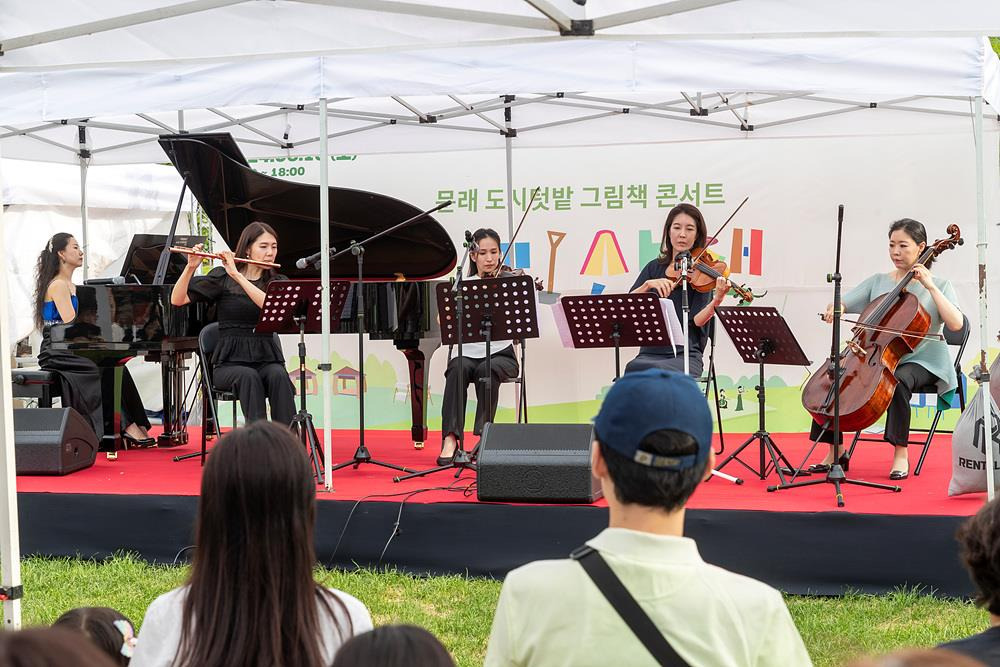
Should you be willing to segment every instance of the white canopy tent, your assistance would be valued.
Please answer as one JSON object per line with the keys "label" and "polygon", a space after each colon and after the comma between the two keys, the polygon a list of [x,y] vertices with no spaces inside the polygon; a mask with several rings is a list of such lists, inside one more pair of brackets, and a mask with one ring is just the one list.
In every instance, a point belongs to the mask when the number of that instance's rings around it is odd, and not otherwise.
{"label": "white canopy tent", "polygon": [[[971,125],[976,136],[979,198],[980,329],[983,366],[986,352],[986,232],[983,199],[983,102],[1000,103],[1000,67],[983,34],[1000,34],[1000,7],[974,0],[950,3],[850,0],[837,4],[764,0],[591,1],[583,7],[567,0],[497,0],[489,12],[466,9],[463,2],[195,0],[183,3],[160,0],[106,2],[97,7],[75,0],[3,7],[5,22],[0,31],[0,150],[3,156],[80,163],[83,185],[88,164],[162,160],[154,135],[169,131],[232,130],[248,155],[320,154],[321,185],[328,185],[329,140],[336,140],[337,151],[417,151],[431,148],[502,147],[507,149],[508,195],[510,199],[512,145],[599,145],[604,143],[666,141],[683,131],[694,138],[793,136],[817,131],[811,120],[826,118],[825,131],[841,132],[859,117],[888,131],[920,132],[957,118]],[[17,584],[16,510],[13,478],[10,400],[2,413],[7,490],[3,512],[3,586]],[[4,604],[7,626],[19,623],[17,602]],[[323,335],[322,363],[330,359],[328,336]],[[327,225],[321,225],[321,244],[328,248]],[[72,26],[72,17],[83,15],[91,20]],[[328,312],[322,330],[331,331]]]}

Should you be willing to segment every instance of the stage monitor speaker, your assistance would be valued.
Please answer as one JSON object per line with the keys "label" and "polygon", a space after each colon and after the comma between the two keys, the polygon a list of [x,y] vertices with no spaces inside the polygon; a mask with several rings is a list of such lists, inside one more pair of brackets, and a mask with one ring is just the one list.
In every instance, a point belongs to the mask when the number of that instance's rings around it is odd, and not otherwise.
{"label": "stage monitor speaker", "polygon": [[477,467],[478,474],[477,495],[480,500],[512,502],[590,503],[602,496],[600,481],[593,476],[590,463],[590,450],[594,430],[590,424],[524,424],[490,423],[485,425]]}
{"label": "stage monitor speaker", "polygon": [[91,466],[95,462],[98,446],[96,434],[85,418],[73,408],[31,408],[14,410],[15,466],[17,475],[64,475]]}

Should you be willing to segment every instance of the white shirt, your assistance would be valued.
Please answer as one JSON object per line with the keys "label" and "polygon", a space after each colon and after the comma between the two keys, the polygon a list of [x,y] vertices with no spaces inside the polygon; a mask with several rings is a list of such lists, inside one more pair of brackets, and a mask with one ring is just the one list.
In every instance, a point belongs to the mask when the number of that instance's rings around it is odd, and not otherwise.
{"label": "white shirt", "polygon": [[[812,663],[779,592],[766,584],[703,562],[693,540],[610,527],[588,542],[602,556],[678,653],[688,663],[695,667],[808,667]],[[501,591],[485,661],[486,667],[620,665],[637,666],[658,664],[596,587],[579,563],[569,559],[532,562],[509,573]]]}
{"label": "white shirt", "polygon": [[[156,598],[147,609],[136,645],[134,655],[130,663],[131,667],[170,667],[174,662],[180,645],[183,605],[187,587],[180,587],[172,590]],[[347,613],[338,605],[331,604],[336,619],[332,619],[320,606],[319,623],[324,664],[330,664],[337,650],[346,638],[340,638],[337,627],[348,629],[348,618],[354,635],[371,630],[373,626],[371,616],[364,604],[352,596],[334,589],[328,589],[343,603]]]}

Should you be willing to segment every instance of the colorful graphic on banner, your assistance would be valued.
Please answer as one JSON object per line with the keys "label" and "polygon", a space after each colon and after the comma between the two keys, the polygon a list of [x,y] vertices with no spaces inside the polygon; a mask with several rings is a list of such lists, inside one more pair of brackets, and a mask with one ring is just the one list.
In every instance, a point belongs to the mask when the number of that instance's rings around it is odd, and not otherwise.
{"label": "colorful graphic on banner", "polygon": [[616,236],[612,230],[601,230],[596,233],[580,271],[581,275],[597,276],[602,275],[620,275],[628,272],[627,265]]}
{"label": "colorful graphic on banner", "polygon": [[547,234],[550,250],[548,268],[548,275],[547,288],[548,292],[552,293],[556,292],[554,281],[555,276],[556,256],[558,246],[566,236],[566,232],[548,230]]}
{"label": "colorful graphic on banner", "polygon": [[750,229],[748,242],[744,241],[747,236],[742,228],[734,228],[733,233],[729,265],[731,273],[748,273],[752,275],[762,275],[763,230],[757,229]]}
{"label": "colorful graphic on banner", "polygon": [[638,244],[639,266],[644,266],[649,262],[659,257],[661,245],[661,236],[659,233],[654,240],[653,232],[649,230],[639,230],[638,237]]}
{"label": "colorful graphic on banner", "polygon": [[[530,242],[515,242],[514,247],[507,256],[507,265],[511,266],[515,269],[527,269],[531,268],[530,250]],[[508,243],[500,243],[500,249],[501,255],[507,253]]]}

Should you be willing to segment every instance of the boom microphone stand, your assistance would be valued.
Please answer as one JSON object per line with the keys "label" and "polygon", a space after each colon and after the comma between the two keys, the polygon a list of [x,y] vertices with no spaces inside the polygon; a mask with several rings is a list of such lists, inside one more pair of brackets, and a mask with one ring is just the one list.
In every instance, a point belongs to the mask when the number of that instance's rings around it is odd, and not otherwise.
{"label": "boom microphone stand", "polygon": [[333,466],[331,472],[351,465],[356,469],[362,464],[370,464],[406,472],[413,472],[403,466],[373,459],[365,444],[365,388],[366,384],[364,369],[364,332],[365,324],[363,267],[365,246],[378,238],[392,233],[405,226],[422,219],[452,203],[447,201],[371,236],[360,242],[352,241],[348,247],[331,255],[331,261],[349,252],[356,256],[358,281],[356,286],[357,300],[359,371],[359,445],[351,459]]}
{"label": "boom microphone stand", "polygon": [[[840,451],[842,436],[840,429],[840,403],[841,363],[840,343],[841,285],[842,277],[840,271],[844,206],[840,204],[838,212],[837,246],[835,272],[828,276],[828,282],[834,282],[834,314],[830,361],[828,371],[832,376],[833,420],[823,425],[824,430],[819,437],[832,426],[833,439],[833,459],[829,470],[825,478],[766,487],[769,492],[793,488],[798,488],[827,483],[833,484],[838,508],[845,506],[842,485],[850,484],[896,492],[902,491],[901,487],[859,480],[852,480],[847,477],[840,463]],[[813,447],[820,441],[818,437]]]}

